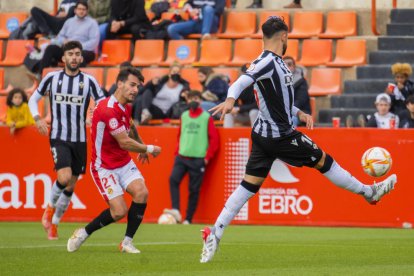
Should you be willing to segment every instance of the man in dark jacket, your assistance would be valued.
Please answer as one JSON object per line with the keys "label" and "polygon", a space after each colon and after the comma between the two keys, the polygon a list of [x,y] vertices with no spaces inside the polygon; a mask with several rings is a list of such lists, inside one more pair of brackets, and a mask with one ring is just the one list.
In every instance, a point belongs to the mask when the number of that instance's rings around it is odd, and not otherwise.
{"label": "man in dark jacket", "polygon": [[146,14],[145,9],[145,0],[111,0],[111,12],[110,21],[107,30],[107,34],[106,39],[114,39],[117,34],[125,34],[129,33],[133,35],[133,40],[144,38],[145,33],[151,26],[150,22]]}
{"label": "man in dark jacket", "polygon": [[[294,98],[294,106],[295,106],[304,112],[308,114],[312,114],[310,103],[310,99],[308,91],[308,84],[304,76],[303,69],[296,66],[295,61],[292,57],[286,56],[283,60],[291,72],[293,76]],[[294,124],[297,127],[298,123],[297,117],[293,116]]]}

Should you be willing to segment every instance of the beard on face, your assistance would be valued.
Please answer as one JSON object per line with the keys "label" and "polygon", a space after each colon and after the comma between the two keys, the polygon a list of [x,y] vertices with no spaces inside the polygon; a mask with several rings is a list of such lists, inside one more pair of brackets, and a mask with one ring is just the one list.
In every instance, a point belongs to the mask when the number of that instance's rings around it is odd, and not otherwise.
{"label": "beard on face", "polygon": [[284,44],[283,42],[282,56],[284,56],[287,50],[287,42],[285,42]]}
{"label": "beard on face", "polygon": [[66,68],[71,71],[73,72],[77,71],[80,67],[80,63],[78,63],[74,66],[73,67],[70,63],[66,63]]}

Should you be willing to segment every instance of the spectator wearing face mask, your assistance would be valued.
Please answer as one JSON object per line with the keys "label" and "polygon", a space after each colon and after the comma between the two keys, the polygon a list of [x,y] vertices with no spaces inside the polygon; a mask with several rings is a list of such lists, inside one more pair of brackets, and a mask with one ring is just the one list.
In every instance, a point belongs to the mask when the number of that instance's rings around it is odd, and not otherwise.
{"label": "spectator wearing face mask", "polygon": [[218,132],[214,125],[214,121],[208,112],[204,111],[200,108],[201,98],[200,92],[196,91],[190,91],[187,96],[187,103],[190,109],[181,115],[176,156],[172,172],[170,178],[170,192],[172,204],[172,209],[165,209],[164,212],[173,215],[178,222],[183,221],[179,209],[179,185],[187,172],[189,175],[189,199],[185,219],[182,224],[191,224],[197,206],[200,189],[202,184],[206,166],[208,165],[217,152],[219,145],[219,139]]}
{"label": "spectator wearing face mask", "polygon": [[140,91],[134,104],[134,120],[139,124],[147,124],[152,119],[161,119],[170,118],[171,112],[171,107],[180,100],[184,99],[183,94],[189,90],[189,83],[180,76],[181,67],[178,63],[174,63],[170,68],[170,73],[160,79],[156,78],[146,83],[146,84]]}

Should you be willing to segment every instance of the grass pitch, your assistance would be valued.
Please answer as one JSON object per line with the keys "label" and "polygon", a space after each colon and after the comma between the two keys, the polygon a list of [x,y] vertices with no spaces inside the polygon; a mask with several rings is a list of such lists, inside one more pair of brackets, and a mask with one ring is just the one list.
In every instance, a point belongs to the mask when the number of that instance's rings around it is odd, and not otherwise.
{"label": "grass pitch", "polygon": [[128,275],[311,275],[414,275],[414,230],[402,229],[321,228],[311,227],[230,226],[225,233],[218,252],[211,263],[199,264],[199,258],[201,251],[201,225],[175,225],[171,226],[148,224],[142,225],[138,231],[134,243],[143,253],[136,255],[119,253],[117,247],[125,231],[126,224],[115,224],[100,230],[92,235],[76,253],[66,252],[66,243],[73,230],[85,224],[64,223],[59,226],[60,239],[56,241],[48,241],[40,223],[0,223],[0,275],[100,275],[105,274]]}

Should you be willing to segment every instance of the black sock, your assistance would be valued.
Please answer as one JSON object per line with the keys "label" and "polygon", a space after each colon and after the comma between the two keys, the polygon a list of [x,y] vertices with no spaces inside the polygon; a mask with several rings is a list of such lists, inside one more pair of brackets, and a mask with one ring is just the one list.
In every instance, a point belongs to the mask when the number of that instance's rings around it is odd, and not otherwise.
{"label": "black sock", "polygon": [[108,209],[105,210],[91,222],[85,227],[86,233],[89,235],[103,227],[108,225],[114,222],[115,220],[112,218],[109,207]]}
{"label": "black sock", "polygon": [[147,204],[148,203],[138,203],[132,202],[128,212],[128,218],[127,227],[126,231],[125,236],[129,237],[132,239],[134,236],[143,219],[143,218]]}
{"label": "black sock", "polygon": [[73,193],[73,191],[70,191],[64,190],[63,193],[64,194],[68,197],[71,197]]}
{"label": "black sock", "polygon": [[58,180],[55,181],[57,187],[61,190],[62,190],[67,186],[62,185],[59,181],[58,183]]}

